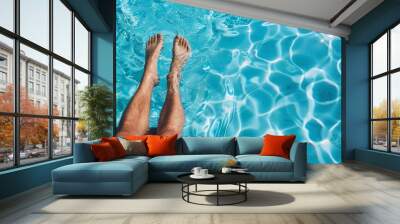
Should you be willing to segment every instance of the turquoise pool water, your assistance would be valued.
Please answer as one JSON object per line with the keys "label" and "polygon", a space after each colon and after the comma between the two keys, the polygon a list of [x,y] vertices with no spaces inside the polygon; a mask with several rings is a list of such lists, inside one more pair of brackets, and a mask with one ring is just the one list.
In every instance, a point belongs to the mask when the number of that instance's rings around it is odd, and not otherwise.
{"label": "turquoise pool water", "polygon": [[341,41],[339,37],[262,21],[255,20],[218,12],[186,6],[165,1],[137,0],[117,0],[116,60],[117,78],[117,122],[137,88],[143,72],[145,43],[149,36],[159,32],[164,35],[164,48],[159,62],[160,84],[153,92],[150,125],[155,128],[166,93],[166,77],[171,59],[172,38],[177,34],[183,35],[190,41],[192,48],[192,55],[182,74],[181,90],[186,119],[183,136],[262,136],[266,133],[285,134],[297,134],[297,140],[310,142],[308,158],[310,163],[339,163],[341,157]]}

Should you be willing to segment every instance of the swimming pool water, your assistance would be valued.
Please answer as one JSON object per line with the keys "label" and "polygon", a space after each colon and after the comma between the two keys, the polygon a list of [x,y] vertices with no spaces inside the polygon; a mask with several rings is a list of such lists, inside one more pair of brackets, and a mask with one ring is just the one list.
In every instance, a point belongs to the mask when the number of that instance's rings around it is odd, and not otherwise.
{"label": "swimming pool water", "polygon": [[122,114],[139,84],[143,71],[145,51],[144,46],[148,37],[156,33],[162,33],[164,37],[164,47],[159,62],[160,85],[154,89],[151,102],[150,127],[156,127],[160,111],[165,99],[166,89],[166,78],[171,60],[171,49],[174,36],[179,33],[189,40],[192,48],[192,55],[182,74],[181,86],[182,100],[186,118],[183,136],[262,136],[267,133],[276,134],[297,134],[297,141],[309,141],[308,158],[309,163],[338,163],[341,159],[341,41],[339,37],[291,27],[173,3],[163,0],[117,0],[116,59],[117,81],[117,122],[119,122]]}

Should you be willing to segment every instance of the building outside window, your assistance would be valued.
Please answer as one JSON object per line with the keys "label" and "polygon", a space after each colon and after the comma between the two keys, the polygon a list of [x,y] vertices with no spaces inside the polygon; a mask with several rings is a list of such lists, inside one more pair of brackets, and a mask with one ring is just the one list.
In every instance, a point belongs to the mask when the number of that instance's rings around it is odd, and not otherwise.
{"label": "building outside window", "polygon": [[[90,43],[89,39],[90,33],[88,29],[65,2],[60,0],[53,0],[51,5],[49,0],[38,0],[34,1],[19,1],[20,5],[16,10],[20,13],[12,14],[19,22],[17,29],[18,33],[5,27],[9,32],[0,31],[0,121],[2,128],[0,135],[0,170],[6,169],[71,155],[74,142],[87,139],[86,128],[79,120],[79,113],[74,112],[72,105],[76,104],[79,100],[78,90],[68,88],[68,86],[89,86],[89,82],[82,83],[81,79],[90,81]],[[19,75],[17,74],[20,86],[15,89],[14,74],[14,68],[17,62],[13,60],[14,54],[18,54]],[[14,99],[16,89],[20,91],[19,98]],[[15,103],[21,109],[18,113],[14,111]],[[18,128],[19,132],[14,134],[14,128]],[[14,51],[19,43],[19,52]],[[50,84],[51,78],[53,81],[52,90]],[[39,133],[32,137],[32,132]],[[86,46],[88,49],[78,49]],[[53,99],[53,105],[50,105],[51,99]],[[48,27],[53,24],[52,30]],[[53,42],[53,47],[48,43]],[[74,76],[79,72],[79,77]],[[50,13],[45,13],[46,9]],[[74,60],[71,55],[75,55]]]}
{"label": "building outside window", "polygon": [[371,65],[370,84],[371,88],[370,92],[371,98],[371,113],[370,117],[371,133],[371,149],[376,150],[395,153],[400,153],[400,93],[399,89],[400,83],[400,24],[397,25],[389,29],[370,44]]}

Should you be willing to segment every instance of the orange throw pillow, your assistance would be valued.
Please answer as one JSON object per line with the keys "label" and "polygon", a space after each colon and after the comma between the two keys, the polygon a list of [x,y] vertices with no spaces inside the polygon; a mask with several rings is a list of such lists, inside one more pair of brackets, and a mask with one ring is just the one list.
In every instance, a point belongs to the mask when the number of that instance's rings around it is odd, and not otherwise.
{"label": "orange throw pillow", "polygon": [[95,144],[91,145],[91,149],[97,161],[103,162],[104,161],[108,161],[116,159],[117,157],[113,148],[111,144],[107,142],[101,142],[103,143]]}
{"label": "orange throw pillow", "polygon": [[139,140],[145,142],[147,138],[147,135],[139,136],[131,135],[133,136],[123,136],[124,139],[132,141],[136,141]]}
{"label": "orange throw pillow", "polygon": [[123,146],[120,142],[118,138],[116,137],[103,137],[101,140],[101,142],[106,142],[110,143],[110,144],[114,150],[115,154],[117,157],[118,158],[125,157],[126,155],[126,151]]}
{"label": "orange throw pillow", "polygon": [[291,147],[294,142],[296,137],[295,135],[283,136],[276,136],[268,134],[264,136],[264,141],[263,147],[260,153],[260,155],[265,156],[278,156],[290,159],[290,151]]}
{"label": "orange throw pillow", "polygon": [[148,149],[148,156],[152,157],[166,155],[176,155],[176,145],[177,135],[169,136],[152,135],[148,135],[146,141]]}

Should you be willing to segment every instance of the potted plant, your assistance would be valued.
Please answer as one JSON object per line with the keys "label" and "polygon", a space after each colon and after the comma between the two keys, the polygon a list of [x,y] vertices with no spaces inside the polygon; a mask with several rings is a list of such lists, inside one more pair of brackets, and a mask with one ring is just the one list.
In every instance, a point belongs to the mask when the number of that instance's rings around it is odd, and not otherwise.
{"label": "potted plant", "polygon": [[[87,130],[87,135],[90,140],[96,139],[107,136],[110,136],[111,133],[113,112],[113,101],[112,92],[109,88],[104,85],[100,84],[96,84],[89,87],[87,87],[82,91],[80,93],[80,98],[79,105],[82,111],[81,118],[83,120],[78,122],[79,130],[84,126]],[[77,134],[85,132],[85,130],[82,131]]]}

